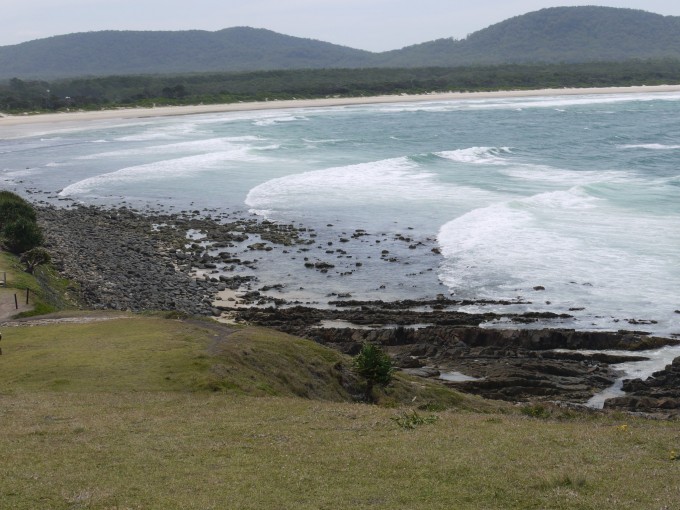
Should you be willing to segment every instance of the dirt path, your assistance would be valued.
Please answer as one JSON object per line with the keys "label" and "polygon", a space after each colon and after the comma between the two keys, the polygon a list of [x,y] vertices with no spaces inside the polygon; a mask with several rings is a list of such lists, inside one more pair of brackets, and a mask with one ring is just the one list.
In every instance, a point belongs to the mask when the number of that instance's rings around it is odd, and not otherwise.
{"label": "dirt path", "polygon": [[[26,304],[26,290],[7,288],[0,288],[0,321],[4,321],[21,312],[33,310],[33,306],[29,298],[29,305]],[[16,295],[16,303],[15,300],[15,293]]]}
{"label": "dirt path", "polygon": [[[38,326],[62,323],[70,323],[75,324],[97,322],[121,319],[132,319],[137,316],[124,312],[82,310],[66,310],[42,315],[16,319],[12,319],[13,312],[9,317],[0,315],[0,327],[11,327]],[[13,305],[13,295],[12,297],[12,307]]]}

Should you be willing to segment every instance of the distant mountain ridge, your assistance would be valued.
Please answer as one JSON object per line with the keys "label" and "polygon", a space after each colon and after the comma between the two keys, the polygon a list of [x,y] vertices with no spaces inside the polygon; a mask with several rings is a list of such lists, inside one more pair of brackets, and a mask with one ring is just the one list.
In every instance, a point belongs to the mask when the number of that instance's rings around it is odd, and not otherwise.
{"label": "distant mountain ridge", "polygon": [[47,79],[83,76],[272,70],[285,69],[454,66],[480,64],[585,62],[667,58],[680,59],[680,17],[660,15],[640,10],[587,6],[548,8],[511,18],[476,32],[461,40],[441,39],[381,53],[374,53],[320,41],[279,34],[270,30],[245,27],[235,27],[213,32],[196,30],[182,31],[104,31],[61,35],[0,48],[0,78]]}
{"label": "distant mountain ridge", "polygon": [[680,16],[664,16],[640,10],[592,6],[548,8],[511,18],[478,31],[459,41],[443,39],[412,46],[388,53],[402,66],[413,66],[426,57],[431,65],[444,66],[478,64],[483,65],[509,63],[579,63],[599,61],[621,61],[635,59],[645,59],[680,58]]}

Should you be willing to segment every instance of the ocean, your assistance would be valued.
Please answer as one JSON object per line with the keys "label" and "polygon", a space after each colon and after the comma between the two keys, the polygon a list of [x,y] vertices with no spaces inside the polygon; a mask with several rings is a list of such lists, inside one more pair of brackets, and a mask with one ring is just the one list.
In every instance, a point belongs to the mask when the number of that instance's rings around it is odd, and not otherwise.
{"label": "ocean", "polygon": [[[680,93],[627,94],[475,99],[191,115],[59,125],[25,137],[0,139],[0,183],[32,200],[67,206],[72,203],[126,206],[142,210],[174,212],[198,210],[217,219],[253,216],[314,231],[316,243],[304,251],[296,248],[257,253],[254,272],[262,285],[280,284],[275,296],[322,305],[339,295],[359,299],[432,299],[441,294],[452,299],[507,300],[511,305],[477,304],[460,307],[467,311],[538,311],[572,315],[547,325],[592,330],[644,330],[667,337],[680,331]],[[325,261],[335,266],[326,273],[304,268],[306,262]]]}

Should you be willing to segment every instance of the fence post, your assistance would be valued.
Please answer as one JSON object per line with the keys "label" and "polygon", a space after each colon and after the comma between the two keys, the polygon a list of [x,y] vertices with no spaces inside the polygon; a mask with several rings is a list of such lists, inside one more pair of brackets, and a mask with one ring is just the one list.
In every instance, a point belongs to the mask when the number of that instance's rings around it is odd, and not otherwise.
{"label": "fence post", "polygon": [[18,300],[16,292],[14,295],[15,304],[15,308],[18,309]]}

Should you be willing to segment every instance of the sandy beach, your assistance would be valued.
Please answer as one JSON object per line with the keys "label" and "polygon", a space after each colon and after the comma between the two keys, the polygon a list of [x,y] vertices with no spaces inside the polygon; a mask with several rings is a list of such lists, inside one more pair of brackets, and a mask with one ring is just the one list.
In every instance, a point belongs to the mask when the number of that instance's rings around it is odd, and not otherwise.
{"label": "sandy beach", "polygon": [[516,98],[598,94],[657,93],[680,92],[680,85],[591,88],[569,88],[507,91],[434,93],[415,95],[391,95],[364,97],[338,97],[318,99],[289,100],[182,106],[167,106],[151,108],[124,108],[96,111],[82,111],[29,115],[0,115],[0,138],[11,138],[25,134],[39,132],[43,126],[54,128],[58,126],[67,127],[69,123],[80,123],[84,121],[123,120],[227,112],[324,107],[377,104],[422,102],[456,100],[473,100],[495,98]]}

